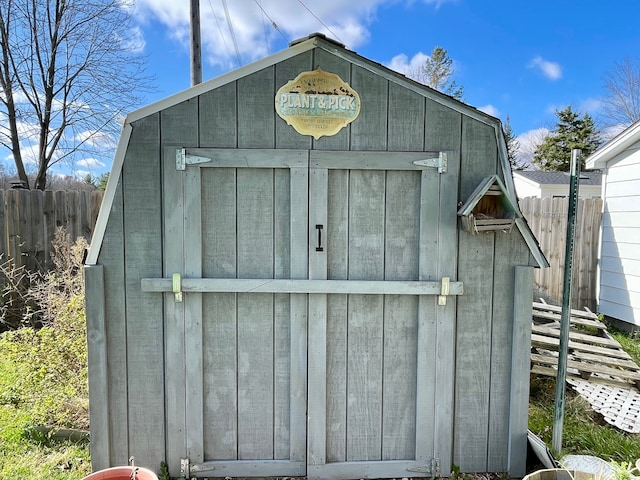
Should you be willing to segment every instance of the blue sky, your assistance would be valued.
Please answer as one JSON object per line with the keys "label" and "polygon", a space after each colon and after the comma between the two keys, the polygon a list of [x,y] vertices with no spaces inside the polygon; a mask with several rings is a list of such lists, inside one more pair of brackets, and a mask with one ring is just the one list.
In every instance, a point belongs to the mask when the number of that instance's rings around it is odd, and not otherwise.
{"label": "blue sky", "polygon": [[[575,111],[598,117],[604,77],[620,62],[629,58],[640,61],[640,31],[632,25],[640,15],[640,4],[635,0],[601,1],[535,0],[201,0],[203,55],[203,81],[287,48],[289,41],[320,31],[340,41],[359,54],[402,72],[421,61],[439,44],[454,61],[456,82],[464,87],[464,101],[505,121],[507,115],[521,142],[521,154],[527,155],[555,123],[554,111],[571,105]],[[146,105],[190,87],[189,52],[189,0],[137,0],[134,14],[143,53],[148,57],[148,73],[155,78],[154,93],[145,96]],[[98,174],[111,168],[109,161],[84,161],[72,168],[81,175],[87,172]]]}

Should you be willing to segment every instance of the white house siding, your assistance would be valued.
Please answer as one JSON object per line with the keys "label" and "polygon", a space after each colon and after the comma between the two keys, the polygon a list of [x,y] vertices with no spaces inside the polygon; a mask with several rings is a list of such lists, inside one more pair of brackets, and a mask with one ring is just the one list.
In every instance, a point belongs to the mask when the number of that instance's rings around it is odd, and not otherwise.
{"label": "white house siding", "polygon": [[542,198],[541,188],[539,184],[531,181],[520,176],[514,174],[514,184],[518,198],[537,197]]}
{"label": "white house siding", "polygon": [[640,144],[636,143],[632,148],[626,150],[608,162],[603,181],[604,210],[602,224],[600,271],[599,311],[608,316],[640,326]]}

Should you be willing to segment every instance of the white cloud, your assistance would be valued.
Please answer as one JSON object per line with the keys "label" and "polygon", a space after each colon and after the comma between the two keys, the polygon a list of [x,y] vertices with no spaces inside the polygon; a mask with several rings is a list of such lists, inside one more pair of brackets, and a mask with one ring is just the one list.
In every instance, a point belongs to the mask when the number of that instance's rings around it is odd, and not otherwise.
{"label": "white cloud", "polygon": [[[238,66],[238,55],[243,65],[273,52],[273,45],[286,39],[286,43],[314,32],[320,32],[345,44],[348,48],[353,49],[365,43],[369,38],[368,27],[375,18],[375,12],[380,5],[392,3],[396,0],[362,0],[347,2],[340,0],[325,0],[311,4],[290,0],[264,1],[258,2],[227,2],[228,17],[231,21],[233,37],[222,2],[202,2],[200,9],[203,56],[210,64],[229,68]],[[189,47],[189,11],[184,1],[168,0],[137,0],[135,10],[135,17],[142,26],[156,20],[168,28],[169,37],[181,42],[186,51]],[[438,6],[443,0],[431,1]]]}
{"label": "white cloud", "polygon": [[600,135],[603,142],[607,142],[611,140],[628,127],[623,124],[618,124],[618,125],[607,127],[602,130]]}
{"label": "white cloud", "polygon": [[106,165],[102,162],[94,158],[86,158],[88,159],[83,159],[76,162],[77,167],[78,166],[83,167],[91,169],[95,169],[104,168]]}
{"label": "white cloud", "polygon": [[492,116],[498,118],[500,114],[499,110],[494,106],[490,104],[480,107],[477,109]]}
{"label": "white cloud", "polygon": [[546,60],[541,57],[542,56],[537,56],[528,63],[528,68],[536,69],[540,71],[544,76],[551,80],[559,80],[562,76],[562,71],[561,66],[557,63]]}
{"label": "white cloud", "polygon": [[418,52],[410,60],[406,54],[401,54],[394,56],[386,66],[391,69],[410,77],[412,77],[426,62],[430,56],[425,54],[422,52]]}
{"label": "white cloud", "polygon": [[102,131],[86,130],[87,131],[80,132],[75,135],[75,140],[95,147],[107,149],[114,149],[117,145],[117,140],[107,133]]}
{"label": "white cloud", "polygon": [[456,3],[459,1],[457,0],[423,0],[424,3],[428,5],[432,5],[437,9],[438,9],[443,5],[447,3]]}
{"label": "white cloud", "polygon": [[387,66],[394,70],[409,76],[424,65],[429,56],[422,52],[418,52],[409,60],[406,54],[400,54],[395,56]]}
{"label": "white cloud", "polygon": [[532,165],[534,154],[538,146],[543,142],[545,137],[549,134],[550,130],[546,128],[538,128],[526,132],[517,136],[517,140],[520,146],[518,153],[518,159],[520,163],[525,163],[528,165]]}

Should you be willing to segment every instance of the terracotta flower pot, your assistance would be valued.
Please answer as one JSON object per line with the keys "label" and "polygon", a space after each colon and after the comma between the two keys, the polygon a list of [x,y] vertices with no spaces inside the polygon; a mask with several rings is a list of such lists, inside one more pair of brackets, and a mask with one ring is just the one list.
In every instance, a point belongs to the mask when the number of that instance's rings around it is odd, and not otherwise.
{"label": "terracotta flower pot", "polygon": [[83,478],[82,480],[158,480],[157,475],[150,470],[142,467],[120,466],[105,469],[95,472]]}

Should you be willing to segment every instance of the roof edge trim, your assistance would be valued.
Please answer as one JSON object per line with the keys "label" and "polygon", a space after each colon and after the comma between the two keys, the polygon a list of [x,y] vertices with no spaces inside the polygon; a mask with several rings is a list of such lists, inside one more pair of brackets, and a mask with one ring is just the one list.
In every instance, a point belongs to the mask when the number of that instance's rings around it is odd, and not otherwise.
{"label": "roof edge trim", "polygon": [[616,136],[597,150],[586,159],[585,164],[587,169],[602,168],[606,167],[606,163],[632,145],[640,140],[640,121],[637,121]]}
{"label": "roof edge trim", "polygon": [[221,75],[186,89],[143,107],[128,114],[126,122],[134,122],[140,119],[158,112],[187,100],[191,99],[214,89],[254,73],[305,52],[315,47],[318,41],[318,37],[314,37],[281,51]]}
{"label": "roof edge trim", "polygon": [[112,168],[107,183],[99,211],[87,256],[85,261],[85,265],[96,265],[106,230],[108,220],[115,196],[116,189],[121,175],[125,154],[128,146],[132,131],[132,126],[125,122],[116,151]]}

